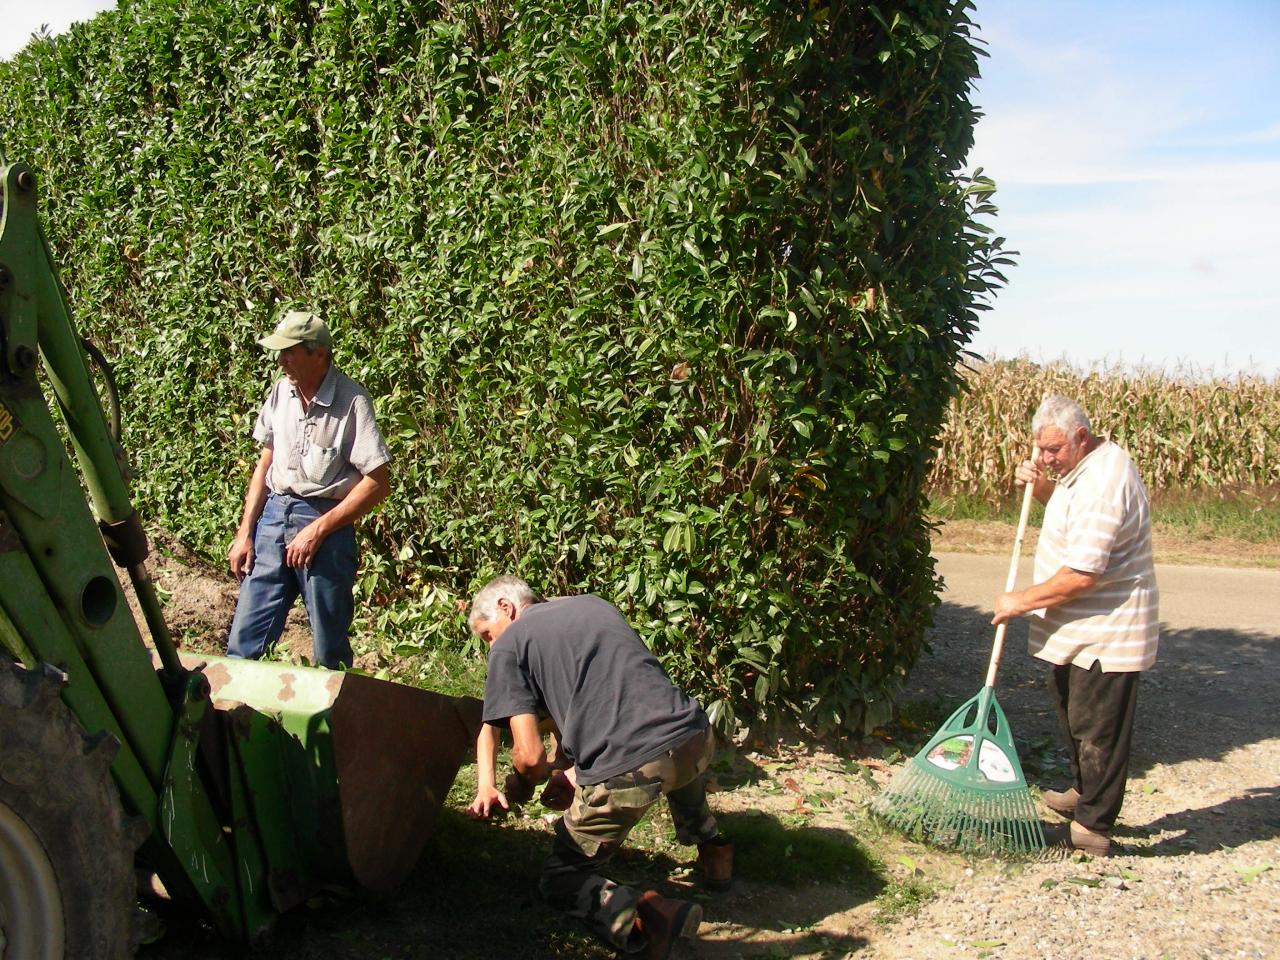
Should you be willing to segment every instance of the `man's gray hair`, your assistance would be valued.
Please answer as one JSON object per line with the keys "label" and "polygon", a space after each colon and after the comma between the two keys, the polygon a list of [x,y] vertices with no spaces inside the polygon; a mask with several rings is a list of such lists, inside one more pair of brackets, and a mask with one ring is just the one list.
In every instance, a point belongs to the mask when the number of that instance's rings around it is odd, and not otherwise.
{"label": "man's gray hair", "polygon": [[1056,427],[1069,437],[1080,427],[1092,433],[1090,420],[1079,404],[1067,397],[1060,395],[1048,395],[1042,401],[1033,417],[1032,424],[1032,436],[1037,437],[1044,428],[1050,426]]}
{"label": "man's gray hair", "polygon": [[311,355],[320,349],[324,350],[327,356],[332,357],[332,350],[328,345],[316,340],[305,340],[300,343],[305,353]]}
{"label": "man's gray hair", "polygon": [[506,599],[518,610],[539,601],[539,598],[525,581],[513,575],[502,575],[491,580],[478,591],[473,601],[468,621],[474,633],[474,626],[477,621],[490,621],[496,616],[498,600]]}

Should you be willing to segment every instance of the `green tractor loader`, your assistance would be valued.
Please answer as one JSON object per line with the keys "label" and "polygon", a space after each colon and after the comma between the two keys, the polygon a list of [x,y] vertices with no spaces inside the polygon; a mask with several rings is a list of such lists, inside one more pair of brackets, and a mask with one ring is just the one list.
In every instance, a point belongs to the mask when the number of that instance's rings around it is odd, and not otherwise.
{"label": "green tractor loader", "polygon": [[[348,673],[214,657],[192,659],[177,652],[146,569],[147,541],[129,498],[125,456],[118,442],[118,403],[103,356],[76,334],[37,213],[37,182],[32,170],[0,161],[0,726],[0,956],[3,960],[108,959],[132,956],[148,916],[137,908],[138,876],[155,877],[172,900],[200,912],[229,940],[261,941],[277,914],[332,886],[386,892],[412,870],[479,725],[478,703]],[[149,642],[131,613],[112,561],[129,573]],[[107,404],[100,401],[87,357],[100,367]],[[65,431],[60,432],[45,395],[55,397]]]}

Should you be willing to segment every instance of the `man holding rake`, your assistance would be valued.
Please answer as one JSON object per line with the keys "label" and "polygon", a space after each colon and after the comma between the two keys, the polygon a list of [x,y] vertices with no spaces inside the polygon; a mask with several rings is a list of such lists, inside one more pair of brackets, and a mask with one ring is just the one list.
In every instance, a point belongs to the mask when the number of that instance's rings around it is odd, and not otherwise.
{"label": "man holding rake", "polygon": [[1100,857],[1110,854],[1110,832],[1121,808],[1127,775],[1139,677],[1156,659],[1159,632],[1158,597],[1152,554],[1149,504],[1145,488],[1129,455],[1114,443],[1092,434],[1088,417],[1076,402],[1058,395],[1046,397],[1031,421],[1037,456],[1016,468],[1018,484],[1033,483],[1033,496],[1046,507],[1035,560],[1035,582],[1025,590],[1002,593],[995,599],[993,625],[1017,616],[1031,615],[1029,652],[1052,665],[1049,685],[1069,746],[1074,783],[1065,791],[1045,791],[1044,800],[1051,809],[1073,820],[1061,838],[1073,847]]}

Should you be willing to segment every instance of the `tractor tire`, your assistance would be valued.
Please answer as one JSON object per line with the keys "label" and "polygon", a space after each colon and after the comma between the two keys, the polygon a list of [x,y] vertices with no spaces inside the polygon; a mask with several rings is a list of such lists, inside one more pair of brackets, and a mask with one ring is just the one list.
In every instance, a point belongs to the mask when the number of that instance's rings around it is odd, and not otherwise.
{"label": "tractor tire", "polygon": [[133,862],[142,822],[125,817],[109,767],[119,745],[110,735],[87,736],[59,697],[66,677],[48,665],[32,671],[0,661],[0,958],[7,960],[115,960],[133,956],[136,901]]}

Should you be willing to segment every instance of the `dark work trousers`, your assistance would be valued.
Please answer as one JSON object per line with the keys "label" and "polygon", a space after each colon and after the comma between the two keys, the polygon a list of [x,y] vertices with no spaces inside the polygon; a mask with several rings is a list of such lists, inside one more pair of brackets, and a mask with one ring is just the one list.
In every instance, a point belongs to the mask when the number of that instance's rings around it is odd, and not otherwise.
{"label": "dark work trousers", "polygon": [[1080,795],[1074,818],[1080,825],[1093,830],[1108,831],[1114,825],[1122,805],[1127,777],[1140,672],[1103,672],[1097,661],[1089,670],[1071,665],[1053,666],[1049,681],[1060,722],[1069,746],[1074,785]]}

